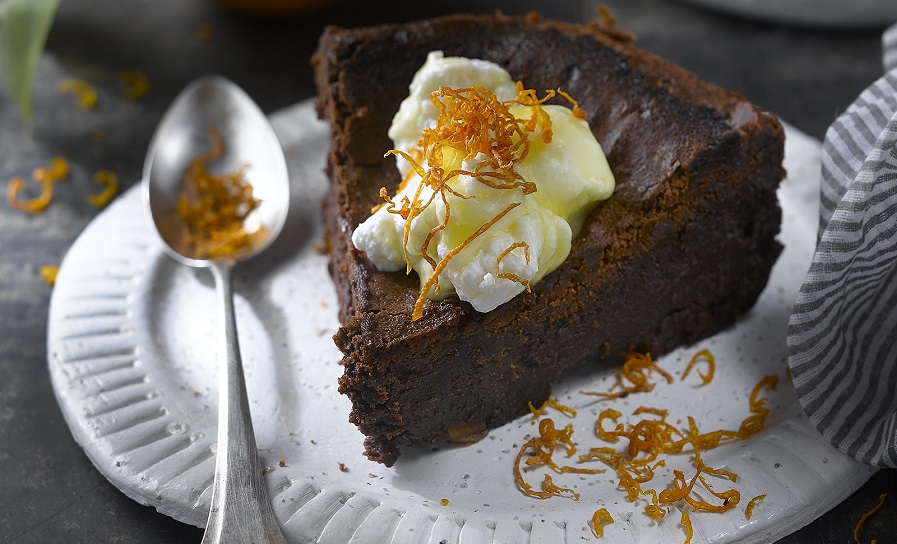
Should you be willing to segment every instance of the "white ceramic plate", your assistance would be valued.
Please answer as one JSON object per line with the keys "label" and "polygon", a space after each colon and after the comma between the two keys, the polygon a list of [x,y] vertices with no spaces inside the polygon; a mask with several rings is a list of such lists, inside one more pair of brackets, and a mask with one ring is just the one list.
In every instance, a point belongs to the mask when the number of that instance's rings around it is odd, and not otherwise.
{"label": "white ceramic plate", "polygon": [[[316,120],[310,102],[277,114],[273,119],[287,154],[293,185],[293,208],[284,237],[263,256],[238,270],[236,280],[238,324],[257,436],[276,513],[290,542],[351,543],[552,543],[592,540],[588,522],[596,508],[606,507],[617,521],[606,529],[607,542],[675,542],[685,539],[676,511],[657,524],[642,514],[643,504],[626,503],[613,475],[553,475],[557,484],[576,488],[582,499],[563,497],[540,500],[524,496],[515,486],[511,470],[519,447],[536,429],[537,422],[526,416],[498,429],[476,445],[428,451],[407,448],[392,470],[363,458],[363,437],[347,420],[349,401],[336,392],[340,355],[329,338],[337,330],[337,304],[324,257],[311,248],[322,237],[319,204],[325,190],[326,128]],[[122,195],[82,233],[64,260],[52,298],[48,337],[49,368],[58,401],[75,437],[100,471],[127,495],[185,523],[203,526],[206,520],[213,471],[216,428],[215,301],[209,273],[180,266],[162,253],[145,219],[137,189]],[[845,498],[868,478],[872,470],[837,453],[819,436],[799,410],[785,374],[786,330],[791,304],[811,257],[815,236],[819,143],[789,128],[787,142],[788,178],[779,193],[785,214],[782,237],[786,248],[758,305],[731,330],[662,358],[660,364],[678,377],[691,354],[709,347],[718,359],[713,383],[702,387],[694,375],[670,385],[660,383],[654,393],[601,403],[578,391],[609,389],[614,368],[567,376],[554,387],[555,398],[579,411],[575,419],[549,411],[559,425],[573,422],[580,450],[599,445],[592,431],[597,414],[609,405],[628,415],[641,404],[670,409],[670,422],[693,415],[705,430],[737,427],[748,413],[747,394],[763,375],[776,374],[783,378],[778,390],[769,393],[771,412],[767,430],[746,442],[724,446],[705,454],[705,462],[737,472],[742,502],[726,514],[692,514],[697,542],[768,542],[800,528]],[[675,468],[693,474],[688,455],[672,457],[649,487],[664,488]],[[744,509],[750,497],[767,494],[748,521]],[[538,484],[543,471],[533,471],[527,479]],[[729,489],[728,481],[713,481],[718,489]]]}

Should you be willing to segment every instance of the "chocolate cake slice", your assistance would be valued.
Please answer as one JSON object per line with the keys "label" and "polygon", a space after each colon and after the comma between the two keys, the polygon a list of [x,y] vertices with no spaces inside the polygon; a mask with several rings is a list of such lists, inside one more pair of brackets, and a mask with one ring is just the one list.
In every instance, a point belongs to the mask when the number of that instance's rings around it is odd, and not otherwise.
{"label": "chocolate cake slice", "polygon": [[[328,172],[332,185],[324,207],[331,273],[339,294],[341,328],[333,338],[344,355],[339,390],[353,401],[350,419],[365,434],[368,457],[392,466],[401,446],[456,441],[507,422],[548,397],[552,382],[571,365],[618,365],[629,349],[659,355],[727,328],[754,304],[781,249],[775,238],[781,221],[775,191],[782,177],[783,131],[776,119],[739,96],[709,84],[669,62],[635,48],[622,33],[596,23],[589,27],[544,20],[538,17],[458,15],[401,25],[353,29],[327,28],[313,61],[319,93],[318,112],[331,126]],[[393,193],[400,180],[393,158],[382,157],[393,146],[386,133],[413,76],[430,51],[496,62],[532,89],[564,89],[579,101],[616,177],[616,192],[589,215],[565,262],[526,292],[486,314],[455,298],[426,302],[422,319],[410,319],[421,288],[416,274],[379,272],[351,243],[352,230],[369,216],[382,186]]]}

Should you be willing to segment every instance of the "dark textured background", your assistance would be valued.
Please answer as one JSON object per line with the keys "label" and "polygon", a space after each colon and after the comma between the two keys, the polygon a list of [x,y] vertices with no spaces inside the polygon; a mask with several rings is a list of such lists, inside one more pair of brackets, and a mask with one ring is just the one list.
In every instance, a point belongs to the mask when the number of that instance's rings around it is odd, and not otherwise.
{"label": "dark textured background", "polygon": [[[5,184],[13,175],[28,176],[34,167],[47,164],[51,156],[64,155],[73,164],[70,180],[57,184],[56,200],[44,214],[28,216],[0,206],[0,542],[25,543],[129,542],[140,543],[200,542],[201,530],[181,524],[134,503],[105,481],[75,444],[53,398],[46,368],[46,321],[50,289],[38,275],[40,266],[58,263],[78,233],[98,212],[83,200],[86,193],[96,192],[91,175],[101,168],[117,172],[125,188],[138,180],[149,138],[165,108],[184,85],[201,74],[218,73],[237,81],[268,113],[314,95],[309,59],[324,24],[356,25],[400,21],[460,11],[519,13],[536,9],[553,18],[576,20],[590,12],[589,2],[433,0],[384,2],[337,0],[315,13],[275,19],[261,19],[233,13],[202,0],[63,0],[37,73],[34,103],[36,120],[29,133],[10,98],[0,91],[0,180]],[[870,83],[881,75],[880,29],[845,31],[780,26],[737,19],[662,0],[606,0],[624,26],[638,34],[637,44],[689,68],[707,80],[738,91],[809,134],[821,139],[828,124]],[[897,471],[881,471],[859,492],[816,522],[781,541],[785,543],[851,543],[854,524],[883,494],[897,491]],[[92,112],[78,109],[72,97],[56,93],[57,81],[72,77],[87,80],[99,87],[100,103]],[[123,99],[117,73],[124,68],[146,73],[153,89],[139,102]],[[896,492],[883,511],[869,522],[865,534],[884,543],[895,534]],[[210,40],[198,38],[202,28],[210,29]]]}

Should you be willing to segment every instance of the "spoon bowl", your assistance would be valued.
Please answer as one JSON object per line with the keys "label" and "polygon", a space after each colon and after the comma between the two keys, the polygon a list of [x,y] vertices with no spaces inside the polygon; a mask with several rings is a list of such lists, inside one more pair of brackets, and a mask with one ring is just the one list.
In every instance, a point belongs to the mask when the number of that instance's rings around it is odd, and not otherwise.
{"label": "spoon bowl", "polygon": [[231,256],[230,260],[237,262],[251,257],[267,248],[282,229],[287,216],[289,189],[286,163],[278,140],[268,120],[249,96],[233,83],[221,77],[209,76],[194,81],[177,97],[163,118],[151,142],[144,167],[144,193],[147,211],[164,243],[164,248],[172,257],[189,266],[207,267],[212,264],[187,243],[177,207],[182,194],[184,173],[194,159],[214,148],[212,129],[217,131],[223,143],[223,154],[210,163],[208,168],[215,173],[234,172],[245,166],[244,177],[253,189],[253,196],[262,202],[247,219],[245,226],[249,232],[262,225],[268,235],[257,244]]}
{"label": "spoon bowl", "polygon": [[[146,210],[160,236],[164,250],[178,261],[189,266],[211,269],[215,280],[221,323],[218,362],[219,399],[216,461],[211,504],[203,544],[286,544],[275,518],[257,452],[241,359],[233,303],[232,270],[236,264],[257,254],[269,246],[282,230],[289,207],[289,186],[285,159],[278,140],[266,118],[250,98],[234,84],[220,77],[207,77],[192,83],[176,99],[163,118],[152,140],[145,164],[143,185]],[[194,163],[201,157],[207,172],[223,174],[244,170],[244,177],[261,203],[245,217],[242,226],[248,233],[263,228],[261,237],[250,236],[247,246],[212,260],[188,242],[186,227],[178,208]],[[216,131],[220,139],[218,146],[213,135]]]}

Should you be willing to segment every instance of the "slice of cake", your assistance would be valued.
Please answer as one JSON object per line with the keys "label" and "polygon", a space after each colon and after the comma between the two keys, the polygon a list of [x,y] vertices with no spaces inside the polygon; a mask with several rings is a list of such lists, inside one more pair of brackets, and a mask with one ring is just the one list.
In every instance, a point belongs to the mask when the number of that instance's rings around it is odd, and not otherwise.
{"label": "slice of cake", "polygon": [[[391,466],[402,446],[466,440],[526,412],[528,402],[542,403],[559,373],[575,365],[617,365],[630,349],[659,355],[725,329],[754,304],[781,249],[775,239],[781,220],[775,192],[782,177],[783,132],[776,119],[739,96],[706,83],[677,66],[633,47],[624,34],[598,24],[587,27],[526,17],[460,15],[402,25],[352,29],[327,28],[314,58],[321,116],[330,123],[331,148],[327,166],[332,185],[324,210],[331,273],[339,293],[341,327],[335,338],[345,370],[338,389],[352,400],[350,419],[366,436],[367,457]],[[351,242],[352,231],[382,202],[381,187],[393,195],[400,181],[395,159],[383,155],[394,146],[386,134],[414,75],[432,51],[496,63],[533,90],[562,89],[577,100],[612,169],[617,189],[587,216],[565,262],[526,291],[485,314],[454,296],[425,302],[421,319],[411,317],[422,287],[416,273],[381,272]]]}

